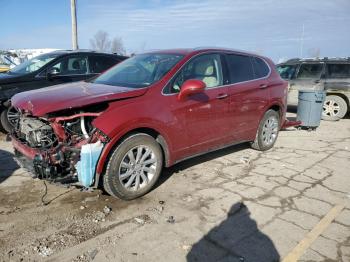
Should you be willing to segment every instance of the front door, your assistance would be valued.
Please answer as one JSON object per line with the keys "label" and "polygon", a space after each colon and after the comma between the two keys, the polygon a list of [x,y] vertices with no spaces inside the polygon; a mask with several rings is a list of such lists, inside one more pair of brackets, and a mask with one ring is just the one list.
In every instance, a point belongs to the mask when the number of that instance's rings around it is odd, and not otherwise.
{"label": "front door", "polygon": [[227,91],[227,87],[223,85],[223,78],[220,54],[205,54],[196,57],[191,60],[185,65],[171,82],[169,87],[170,93],[179,93],[181,86],[187,79],[198,79],[203,81],[206,85],[206,90],[202,93],[190,96],[184,101],[179,101],[176,95],[171,96],[169,106],[173,109],[172,113],[179,123],[183,124],[184,129],[181,135],[187,141],[183,141],[184,148],[182,150],[185,155],[192,155],[205,152],[209,150],[217,148],[232,140],[232,133],[229,126],[228,103],[229,103]]}
{"label": "front door", "polygon": [[[48,86],[66,83],[79,81],[88,79],[91,75],[88,71],[88,65],[87,56],[83,54],[84,55],[76,55],[64,57],[55,64],[50,67],[44,72],[42,77],[47,80],[42,79],[43,83],[43,86]],[[51,73],[54,72],[54,74]]]}

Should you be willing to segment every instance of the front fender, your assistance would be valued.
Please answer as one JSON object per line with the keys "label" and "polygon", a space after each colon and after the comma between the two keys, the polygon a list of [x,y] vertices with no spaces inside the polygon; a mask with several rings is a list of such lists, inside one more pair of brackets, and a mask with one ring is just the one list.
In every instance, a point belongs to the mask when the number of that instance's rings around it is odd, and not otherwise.
{"label": "front fender", "polygon": [[104,148],[99,159],[96,169],[96,174],[100,174],[103,172],[108,160],[109,155],[113,152],[113,150],[126,135],[135,131],[145,129],[151,130],[155,131],[159,135],[157,139],[160,144],[165,151],[166,155],[166,166],[170,165],[172,161],[170,152],[172,147],[169,139],[166,135],[166,132],[162,130],[164,129],[159,127],[159,124],[155,124],[153,125],[148,122],[140,122],[136,124],[136,123],[128,125],[128,128],[126,128],[117,133],[114,137],[111,138]]}
{"label": "front fender", "polygon": [[166,110],[162,110],[163,104],[149,101],[139,98],[134,98],[110,103],[109,108],[93,121],[93,125],[105,134],[110,139],[103,150],[97,166],[97,173],[101,174],[102,173],[109,155],[113,149],[125,135],[135,130],[144,129],[152,130],[162,136],[166,144],[170,159],[173,146],[170,142],[171,140],[168,136],[169,132],[169,128],[167,124],[170,118],[169,114]]}

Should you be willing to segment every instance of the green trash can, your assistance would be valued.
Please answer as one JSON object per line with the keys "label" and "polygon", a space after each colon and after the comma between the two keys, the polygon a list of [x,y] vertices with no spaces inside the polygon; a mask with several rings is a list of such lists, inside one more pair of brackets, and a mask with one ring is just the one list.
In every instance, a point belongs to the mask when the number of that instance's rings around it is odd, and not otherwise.
{"label": "green trash can", "polygon": [[301,121],[301,126],[311,129],[316,129],[320,124],[322,114],[323,106],[324,101],[326,96],[326,92],[322,90],[299,90],[298,99],[297,117],[297,121]]}

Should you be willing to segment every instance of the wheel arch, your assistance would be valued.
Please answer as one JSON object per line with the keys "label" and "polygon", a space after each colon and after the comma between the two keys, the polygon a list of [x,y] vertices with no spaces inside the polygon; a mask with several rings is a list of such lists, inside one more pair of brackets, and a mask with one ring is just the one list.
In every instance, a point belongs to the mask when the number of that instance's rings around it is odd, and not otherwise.
{"label": "wheel arch", "polygon": [[9,107],[10,103],[10,100],[8,99],[2,99],[4,100],[0,100],[0,111],[4,110],[4,109]]}
{"label": "wheel arch", "polygon": [[280,126],[282,126],[284,122],[285,118],[285,113],[287,112],[283,112],[284,108],[283,110],[284,107],[280,104],[276,102],[271,105],[265,110],[264,114],[269,110],[273,110],[277,112],[278,112],[280,120]]}
{"label": "wheel arch", "polygon": [[273,105],[269,107],[266,111],[270,110],[271,109],[278,112],[280,115],[280,117],[282,112],[280,111],[282,110],[281,106],[277,104],[273,104]]}
{"label": "wheel arch", "polygon": [[114,149],[126,138],[134,134],[143,133],[147,134],[151,136],[159,143],[162,150],[163,155],[164,163],[166,167],[170,166],[170,157],[171,159],[170,152],[169,144],[166,139],[160,131],[152,127],[136,127],[122,133],[114,137],[109,141],[105,147],[102,152],[96,168],[96,175],[98,181],[100,174],[104,173],[108,161]]}

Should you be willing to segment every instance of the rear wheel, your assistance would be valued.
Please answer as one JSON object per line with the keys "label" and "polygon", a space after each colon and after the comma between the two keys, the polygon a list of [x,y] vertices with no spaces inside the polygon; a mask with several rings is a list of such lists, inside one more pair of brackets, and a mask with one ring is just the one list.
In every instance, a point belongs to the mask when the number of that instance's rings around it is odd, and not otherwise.
{"label": "rear wheel", "polygon": [[277,139],[279,130],[280,123],[279,116],[278,112],[275,111],[270,109],[266,112],[259,125],[256,136],[255,140],[251,143],[251,147],[257,150],[264,151],[269,149],[273,147]]}
{"label": "rear wheel", "polygon": [[153,137],[146,134],[141,133],[132,135],[125,139],[114,151],[108,163],[106,171],[104,175],[103,182],[104,189],[111,195],[125,200],[129,200],[137,198],[145,194],[150,191],[158,179],[162,169],[163,161],[163,156],[160,146]]}
{"label": "rear wheel", "polygon": [[348,110],[348,106],[346,102],[342,97],[335,95],[329,95],[328,97],[327,95],[323,106],[322,119],[325,120],[335,121],[340,119],[344,117],[346,114]]}

